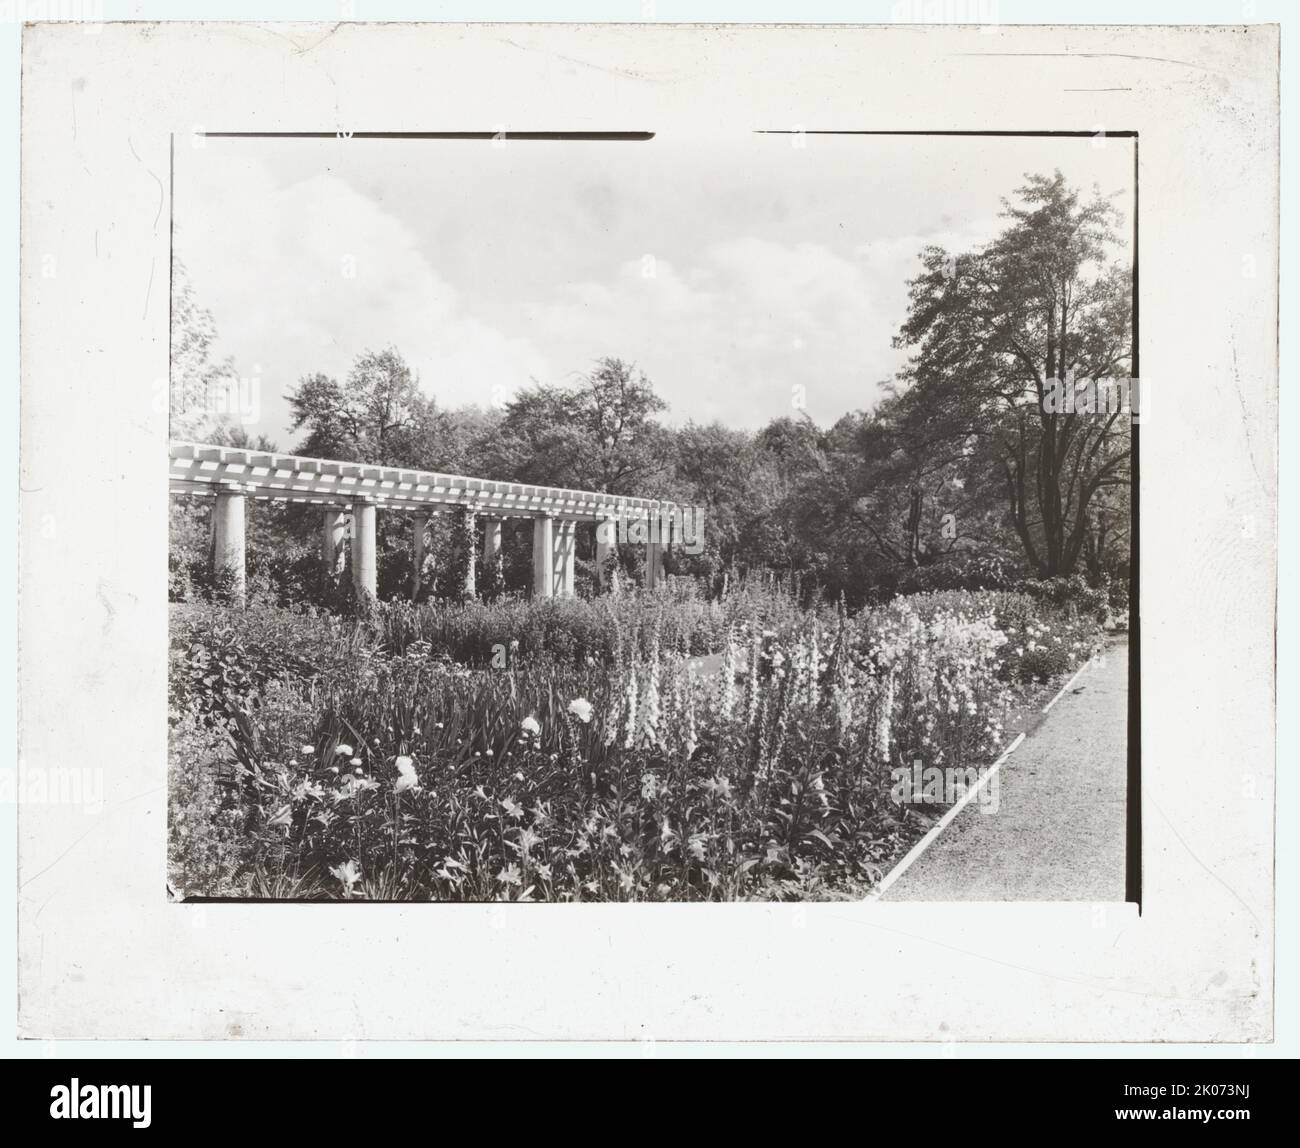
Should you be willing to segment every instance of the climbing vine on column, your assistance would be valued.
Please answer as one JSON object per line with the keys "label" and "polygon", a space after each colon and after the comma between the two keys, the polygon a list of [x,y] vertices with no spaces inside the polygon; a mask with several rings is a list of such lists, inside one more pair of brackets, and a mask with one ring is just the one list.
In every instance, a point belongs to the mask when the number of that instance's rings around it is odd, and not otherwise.
{"label": "climbing vine on column", "polygon": [[464,601],[475,597],[475,514],[463,507],[456,507],[449,516],[448,553],[446,562],[438,574],[437,592],[440,597],[456,601]]}

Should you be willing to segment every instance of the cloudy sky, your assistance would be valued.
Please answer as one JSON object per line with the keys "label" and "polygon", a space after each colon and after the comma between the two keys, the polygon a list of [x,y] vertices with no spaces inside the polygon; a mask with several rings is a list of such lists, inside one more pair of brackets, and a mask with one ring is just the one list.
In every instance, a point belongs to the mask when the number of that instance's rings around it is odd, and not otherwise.
{"label": "cloudy sky", "polygon": [[636,361],[670,405],[666,421],[713,420],[753,428],[792,410],[799,395],[815,420],[827,424],[849,409],[869,409],[901,360],[889,343],[906,311],[906,282],[927,242],[962,250],[996,235],[1001,200],[1029,173],[1059,168],[1076,185],[1114,195],[1127,220],[1133,191],[1131,140],[744,136],[704,139],[661,135],[646,143],[211,139],[176,149],[176,254],[188,266],[198,300],[214,314],[221,354],[231,354],[242,377],[260,379],[261,415],[252,426],[287,447],[293,442],[284,395],[301,376],[319,371],[341,378],[360,351],[396,345],[441,405],[500,403],[531,382],[570,382],[605,354]]}

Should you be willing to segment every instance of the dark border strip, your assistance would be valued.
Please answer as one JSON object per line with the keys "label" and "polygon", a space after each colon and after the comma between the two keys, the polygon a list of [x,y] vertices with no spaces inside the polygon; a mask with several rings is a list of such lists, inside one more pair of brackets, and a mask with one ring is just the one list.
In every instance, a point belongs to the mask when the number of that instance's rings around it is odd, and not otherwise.
{"label": "dark border strip", "polygon": [[[1126,805],[1126,900],[1136,902],[1141,916],[1142,897],[1141,684],[1140,561],[1140,405],[1137,419],[1130,414],[1131,442],[1129,636],[1128,759]],[[1140,367],[1139,310],[1139,142],[1134,138],[1134,174],[1132,281],[1132,329],[1131,376],[1139,382],[1139,404],[1143,388]]]}
{"label": "dark border strip", "polygon": [[603,141],[644,142],[654,138],[655,132],[637,131],[610,132],[594,131],[559,132],[495,131],[445,131],[439,132],[403,131],[350,131],[338,130],[297,132],[281,131],[208,131],[200,133],[204,138],[275,139],[343,139],[420,140],[499,140],[522,141]]}
{"label": "dark border strip", "polygon": [[1137,139],[1138,133],[1134,130],[1101,131],[1095,130],[997,130],[985,131],[963,130],[849,130],[827,129],[759,129],[754,134],[822,135],[873,136],[909,136],[1036,138],[1126,138]]}
{"label": "dark border strip", "polygon": [[174,211],[175,189],[175,132],[169,135],[169,170],[168,193],[169,228],[168,278],[169,294],[168,299],[169,321],[168,334],[169,366],[167,384],[168,434],[170,441],[173,431],[173,418],[172,401],[174,395],[172,373],[172,366],[174,362],[175,284],[175,215]]}

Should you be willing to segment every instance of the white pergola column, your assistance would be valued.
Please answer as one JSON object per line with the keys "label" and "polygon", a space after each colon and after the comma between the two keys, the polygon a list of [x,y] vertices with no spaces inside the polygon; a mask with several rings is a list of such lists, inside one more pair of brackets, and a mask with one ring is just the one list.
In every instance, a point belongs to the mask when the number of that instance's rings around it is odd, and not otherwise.
{"label": "white pergola column", "polygon": [[376,522],[376,509],[375,504],[358,500],[353,504],[352,517],[352,552],[353,584],[359,602],[366,600],[373,601],[377,594]]}
{"label": "white pergola column", "polygon": [[495,517],[483,517],[484,532],[482,554],[485,571],[498,557],[502,549],[503,519]]}
{"label": "white pergola column", "polygon": [[555,536],[554,563],[554,575],[555,595],[562,597],[573,597],[575,593],[575,579],[574,575],[576,544],[576,521],[571,519],[563,520],[558,521]]}
{"label": "white pergola column", "polygon": [[415,515],[412,520],[412,588],[411,595],[413,602],[418,597],[421,586],[421,578],[425,553],[425,537],[430,521],[430,515]]}
{"label": "white pergola column", "polygon": [[554,549],[553,545],[555,520],[550,517],[541,516],[534,519],[533,528],[533,545],[534,597],[552,597],[554,593]]}
{"label": "white pergola column", "polygon": [[245,598],[246,584],[245,559],[245,495],[241,489],[221,490],[217,495],[213,513],[213,576],[225,573],[230,579],[231,593],[234,600],[242,604]]}
{"label": "white pergola column", "polygon": [[467,508],[464,512],[464,579],[462,591],[465,598],[472,599],[476,597],[477,589],[476,569],[478,557],[475,541],[476,514]]}
{"label": "white pergola column", "polygon": [[602,590],[617,590],[616,585],[611,585],[609,561],[616,549],[618,525],[617,519],[609,518],[596,523],[595,559],[598,588]]}
{"label": "white pergola column", "polygon": [[645,589],[653,589],[662,583],[664,578],[663,559],[666,542],[664,535],[667,525],[663,519],[657,516],[652,516],[648,523],[649,534],[645,554]]}
{"label": "white pergola column", "polygon": [[344,563],[344,545],[346,541],[346,511],[325,510],[322,517],[321,554],[322,565],[326,575],[332,577],[336,575]]}

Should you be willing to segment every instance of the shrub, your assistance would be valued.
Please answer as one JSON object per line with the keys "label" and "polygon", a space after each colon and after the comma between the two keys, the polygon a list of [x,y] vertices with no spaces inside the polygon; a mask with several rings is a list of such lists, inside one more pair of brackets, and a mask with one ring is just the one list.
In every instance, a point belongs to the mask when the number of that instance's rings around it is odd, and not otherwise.
{"label": "shrub", "polygon": [[327,673],[342,674],[368,656],[364,638],[352,623],[309,609],[294,612],[256,604],[245,610],[233,610],[210,603],[180,607],[171,617],[170,695],[177,712],[199,714],[205,721],[221,723],[257,705],[261,689],[270,681],[288,678],[310,682]]}
{"label": "shrub", "polygon": [[491,560],[483,564],[478,577],[477,589],[482,601],[490,605],[496,602],[504,595],[506,587],[502,554],[498,551]]}
{"label": "shrub", "polygon": [[1017,584],[1016,590],[1031,597],[1069,611],[1083,614],[1103,622],[1107,613],[1108,590],[1104,585],[1096,588],[1090,586],[1082,575],[1077,573],[1066,577],[1058,577],[1041,580],[1026,580]]}
{"label": "shrub", "polygon": [[1108,603],[1112,614],[1127,614],[1129,607],[1130,589],[1128,576],[1112,578],[1105,576],[1104,587],[1106,591]]}
{"label": "shrub", "polygon": [[173,888],[183,895],[224,896],[240,894],[240,877],[251,855],[235,801],[229,800],[228,786],[222,781],[223,763],[229,760],[229,746],[224,733],[203,720],[196,710],[173,711],[169,729],[168,878]]}
{"label": "shrub", "polygon": [[647,654],[657,626],[664,647],[696,655],[718,651],[726,631],[726,614],[721,604],[705,602],[689,583],[674,583],[653,593],[630,591],[624,594],[593,599],[544,599],[499,598],[494,601],[432,601],[415,606],[405,603],[381,603],[374,620],[375,639],[392,653],[402,654],[411,642],[424,641],[435,654],[468,664],[483,665],[506,650],[514,657],[543,657],[572,665],[590,659],[607,663],[615,659],[620,648],[635,648]]}
{"label": "shrub", "polygon": [[172,549],[169,553],[168,586],[168,601],[173,602],[190,602],[211,598],[213,582],[208,562],[194,555]]}
{"label": "shrub", "polygon": [[992,555],[957,552],[940,561],[906,570],[896,582],[896,593],[904,595],[950,590],[965,590],[972,591],[1006,589],[1013,585],[1017,576],[1016,566],[1010,559]]}

